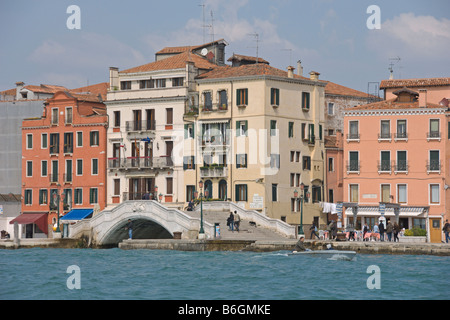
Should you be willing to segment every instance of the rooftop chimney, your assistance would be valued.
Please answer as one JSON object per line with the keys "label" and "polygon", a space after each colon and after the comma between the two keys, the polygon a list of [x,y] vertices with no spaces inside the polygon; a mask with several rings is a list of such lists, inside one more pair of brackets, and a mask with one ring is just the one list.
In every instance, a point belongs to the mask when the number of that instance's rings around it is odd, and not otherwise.
{"label": "rooftop chimney", "polygon": [[110,86],[109,90],[112,91],[119,90],[119,77],[118,72],[119,74],[119,69],[116,67],[110,67]]}
{"label": "rooftop chimney", "polygon": [[288,78],[294,78],[294,72],[292,72],[296,69],[292,66],[290,66],[286,69],[288,69]]}
{"label": "rooftop chimney", "polygon": [[23,88],[24,86],[24,82],[16,82],[16,100],[21,100],[22,96],[20,92]]}
{"label": "rooftop chimney", "polygon": [[425,89],[419,89],[419,107],[422,108],[426,108],[427,106],[427,90]]}
{"label": "rooftop chimney", "polygon": [[297,63],[297,73],[299,76],[303,76],[303,66],[301,64],[301,60],[298,60]]}
{"label": "rooftop chimney", "polygon": [[314,80],[315,81],[319,80],[319,77],[320,73],[313,71],[312,71],[308,74],[310,74],[310,80]]}

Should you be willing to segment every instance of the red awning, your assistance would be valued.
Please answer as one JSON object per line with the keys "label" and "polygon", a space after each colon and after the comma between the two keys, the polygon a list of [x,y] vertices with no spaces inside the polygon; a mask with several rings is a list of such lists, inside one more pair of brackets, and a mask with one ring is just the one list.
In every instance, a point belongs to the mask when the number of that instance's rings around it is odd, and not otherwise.
{"label": "red awning", "polygon": [[10,224],[14,224],[16,222],[19,224],[36,224],[39,228],[40,230],[46,234],[48,234],[47,217],[47,213],[24,213],[19,216],[11,221],[10,220]]}

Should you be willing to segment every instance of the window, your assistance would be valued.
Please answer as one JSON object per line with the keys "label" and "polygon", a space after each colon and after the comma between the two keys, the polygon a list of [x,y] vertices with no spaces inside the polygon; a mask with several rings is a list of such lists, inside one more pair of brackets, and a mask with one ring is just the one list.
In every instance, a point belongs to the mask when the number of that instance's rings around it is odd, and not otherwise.
{"label": "window", "polygon": [[236,122],[236,136],[247,136],[248,134],[247,127],[248,129],[248,122],[246,119],[245,121],[241,120]]}
{"label": "window", "polygon": [[31,205],[32,203],[32,190],[30,189],[26,189],[24,192],[24,204],[27,205]]}
{"label": "window", "polygon": [[195,156],[185,156],[184,158],[183,165],[183,169],[186,170],[191,169],[195,169]]}
{"label": "window", "polygon": [[90,134],[90,146],[99,146],[99,131],[91,131]]}
{"label": "window", "polygon": [[271,95],[270,99],[272,107],[273,106],[279,106],[279,102],[280,94],[279,89],[273,88],[271,88]]}
{"label": "window", "polygon": [[295,154],[296,158],[295,156],[295,162],[298,162],[299,164],[300,160],[300,151],[296,151]]}
{"label": "window", "polygon": [[73,108],[71,107],[66,107],[65,118],[65,124],[72,124],[73,122]]}
{"label": "window", "polygon": [[77,188],[75,189],[74,190],[74,203],[79,205],[83,204],[83,189],[81,188]]}
{"label": "window", "polygon": [[391,138],[390,131],[390,120],[381,120],[381,126],[379,138],[382,139],[389,139]]}
{"label": "window", "polygon": [[154,88],[154,80],[141,80],[139,81],[140,89],[153,88]]}
{"label": "window", "polygon": [[166,124],[168,125],[172,125],[173,123],[173,108],[166,108]]}
{"label": "window", "polygon": [[52,108],[51,111],[51,124],[54,125],[58,125],[59,115],[58,116],[59,109],[57,108]]}
{"label": "window", "polygon": [[278,186],[277,184],[272,184],[272,200],[273,202],[277,202],[278,200],[277,192]]}
{"label": "window", "polygon": [[48,140],[47,142],[48,137],[47,133],[43,133],[41,136],[41,147],[42,149],[46,149],[48,145]]}
{"label": "window", "polygon": [[27,134],[26,137],[27,138],[26,141],[27,139],[26,144],[26,149],[32,149],[33,147],[33,135],[31,134]]}
{"label": "window", "polygon": [[121,90],[131,90],[131,81],[122,81],[120,82],[121,86]]}
{"label": "window", "polygon": [[188,202],[195,199],[195,186],[191,185],[187,185],[186,188],[186,202]]}
{"label": "window", "polygon": [[98,202],[98,188],[90,188],[90,204],[97,204]]}
{"label": "window", "polygon": [[178,77],[176,78],[172,78],[172,87],[182,87],[184,82],[184,78],[182,77]]}
{"label": "window", "polygon": [[294,187],[295,183],[295,173],[291,173],[290,176],[290,187]]}
{"label": "window", "polygon": [[50,154],[58,154],[59,152],[59,133],[51,133],[50,136]]}
{"label": "window", "polygon": [[271,120],[270,123],[270,136],[277,136],[277,121],[275,120]]}
{"label": "window", "polygon": [[389,203],[390,201],[390,185],[381,185],[381,202]]}
{"label": "window", "polygon": [[71,132],[69,133],[64,133],[64,153],[73,153],[73,133]]}
{"label": "window", "polygon": [[323,127],[320,123],[319,125],[319,140],[322,140],[323,138]]}
{"label": "window", "polygon": [[155,87],[158,88],[165,88],[166,86],[166,79],[156,79],[155,82]]}
{"label": "window", "polygon": [[33,173],[33,170],[32,161],[26,161],[26,176],[28,177],[32,177]]}
{"label": "window", "polygon": [[72,182],[72,161],[73,160],[70,159],[66,160],[66,169],[65,173],[64,182]]}
{"label": "window", "polygon": [[440,159],[439,150],[432,150],[430,151],[429,152],[429,156],[428,171],[440,171]]}
{"label": "window", "polygon": [[299,204],[300,200],[295,198],[291,198],[291,211],[294,212],[298,212],[299,210]]}
{"label": "window", "polygon": [[352,172],[359,172],[359,153],[356,151],[350,151],[349,154],[349,161],[347,169],[347,171]]}
{"label": "window", "polygon": [[350,184],[349,187],[350,190],[349,199],[350,202],[358,203],[359,201],[359,186],[354,184]]}
{"label": "window", "polygon": [[439,119],[430,119],[430,130],[428,138],[440,138],[440,136]]}
{"label": "window", "polygon": [[407,121],[405,120],[397,120],[397,131],[396,138],[399,139],[406,139],[407,137]]}
{"label": "window", "polygon": [[431,184],[430,187],[430,204],[439,204],[440,202],[439,185],[440,184]]}
{"label": "window", "polygon": [[77,147],[83,147],[83,132],[78,132],[76,133],[77,135]]}
{"label": "window", "polygon": [[81,159],[77,159],[77,171],[76,175],[79,176],[83,175],[83,160]]}
{"label": "window", "polygon": [[390,151],[381,151],[381,159],[380,164],[378,170],[382,172],[390,172],[391,170]]}
{"label": "window", "polygon": [[235,200],[238,201],[247,201],[247,185],[245,184],[237,184],[235,187]]}
{"label": "window", "polygon": [[237,154],[236,157],[236,168],[247,168],[247,154]]}
{"label": "window", "polygon": [[333,189],[329,189],[328,192],[328,202],[329,202],[333,203],[334,201],[334,191]]}
{"label": "window", "polygon": [[228,104],[227,92],[226,90],[222,90],[220,91],[219,92],[219,107],[218,105],[219,110],[227,110]]}
{"label": "window", "polygon": [[310,93],[308,92],[302,92],[302,109],[305,111],[309,111],[310,107]]}
{"label": "window", "polygon": [[330,157],[329,159],[328,157],[328,171],[330,172],[334,172],[334,158]]}
{"label": "window", "polygon": [[98,175],[98,159],[92,159],[92,170],[91,174],[94,175]]}
{"label": "window", "polygon": [[171,195],[173,194],[173,178],[166,178],[166,194]]}
{"label": "window", "polygon": [[210,91],[208,91],[203,93],[203,98],[204,102],[203,111],[212,111],[212,95]]}
{"label": "window", "polygon": [[280,169],[280,155],[278,154],[271,154],[270,157],[270,168],[276,168]]}
{"label": "window", "polygon": [[119,196],[120,194],[120,179],[113,179],[114,187],[114,194],[112,195],[116,196]]}
{"label": "window", "polygon": [[39,190],[39,203],[40,205],[44,205],[48,204],[48,190],[44,189],[40,189],[42,190]]}
{"label": "window", "polygon": [[290,138],[294,137],[294,122],[289,122],[288,125],[288,137]]}
{"label": "window", "polygon": [[248,105],[248,89],[237,89],[237,99],[236,99],[238,107],[239,106],[243,106]]}
{"label": "window", "polygon": [[119,111],[114,111],[114,127],[120,127],[121,119],[121,112]]}
{"label": "window", "polygon": [[185,124],[184,127],[184,138],[187,139],[193,139],[194,137],[194,124],[192,123],[188,124]]}
{"label": "window", "polygon": [[51,167],[52,172],[50,176],[50,181],[56,183],[58,182],[58,178],[59,170],[58,166],[59,166],[58,160],[52,160],[52,169]]}
{"label": "window", "polygon": [[321,199],[322,191],[320,186],[312,186],[312,201],[313,203],[317,203],[321,201]]}
{"label": "window", "polygon": [[403,204],[407,203],[407,185],[405,184],[400,184],[398,185],[397,186],[397,198],[398,203],[402,203]]}
{"label": "window", "polygon": [[303,156],[303,170],[311,170],[311,160],[310,156]]}
{"label": "window", "polygon": [[48,164],[47,160],[42,160],[41,163],[41,175],[42,177],[46,177],[48,173]]}
{"label": "window", "polygon": [[349,125],[350,131],[349,129],[348,139],[353,140],[358,140],[359,138],[359,122],[357,121],[349,121]]}
{"label": "window", "polygon": [[334,115],[334,103],[328,103],[328,115]]}

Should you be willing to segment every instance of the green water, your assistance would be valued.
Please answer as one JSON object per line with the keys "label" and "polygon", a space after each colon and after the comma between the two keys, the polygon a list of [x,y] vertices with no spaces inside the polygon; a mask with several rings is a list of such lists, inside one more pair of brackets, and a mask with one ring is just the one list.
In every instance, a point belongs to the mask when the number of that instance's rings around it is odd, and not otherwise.
{"label": "green water", "polygon": [[[194,252],[110,249],[106,250],[78,249],[20,249],[16,250],[0,250],[0,271],[2,275],[0,299],[81,299],[85,300],[98,299],[206,300],[292,300],[315,299],[376,299],[393,300],[416,299],[448,299],[450,295],[448,272],[450,265],[450,257],[402,255],[358,255],[354,261],[327,260],[323,258],[303,256],[288,256],[286,252],[259,253],[247,252]],[[380,271],[377,281],[381,288],[369,289],[367,283],[373,273],[368,271],[369,266],[377,266]],[[78,276],[71,283],[79,283],[80,289],[69,289],[67,280],[73,276]],[[79,273],[67,272],[68,267],[73,265],[79,268]]]}

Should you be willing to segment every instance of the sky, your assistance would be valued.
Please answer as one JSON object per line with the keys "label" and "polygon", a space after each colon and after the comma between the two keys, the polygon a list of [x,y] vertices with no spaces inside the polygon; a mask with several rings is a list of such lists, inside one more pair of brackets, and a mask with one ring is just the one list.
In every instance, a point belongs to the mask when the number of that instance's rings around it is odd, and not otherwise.
{"label": "sky", "polygon": [[[156,52],[167,46],[197,45],[224,38],[229,44],[226,48],[226,59],[235,53],[261,57],[269,61],[271,66],[285,70],[290,65],[297,67],[297,61],[301,59],[306,77],[313,70],[320,73],[320,79],[327,80],[367,93],[369,83],[375,83],[389,78],[389,68],[392,63],[394,78],[450,77],[450,0],[418,0],[318,0],[314,1],[292,0],[127,0],[0,0],[0,91],[14,88],[18,80],[32,85],[51,84],[73,88],[109,81],[109,67],[114,66],[122,70],[154,61]],[[70,5],[76,5],[80,8],[79,29],[69,29],[66,22],[74,22],[73,11],[66,12]],[[373,11],[368,9],[372,4],[379,7],[379,16]],[[368,28],[368,19],[370,25],[379,21],[379,28]]]}

